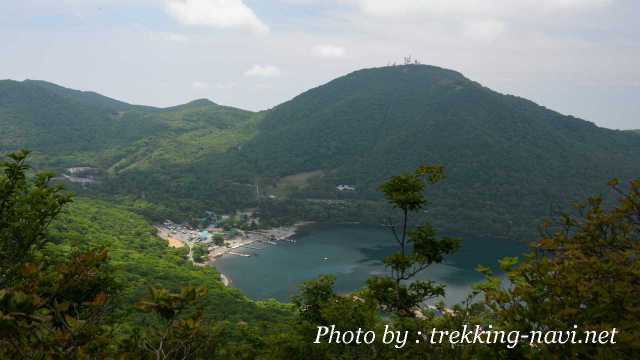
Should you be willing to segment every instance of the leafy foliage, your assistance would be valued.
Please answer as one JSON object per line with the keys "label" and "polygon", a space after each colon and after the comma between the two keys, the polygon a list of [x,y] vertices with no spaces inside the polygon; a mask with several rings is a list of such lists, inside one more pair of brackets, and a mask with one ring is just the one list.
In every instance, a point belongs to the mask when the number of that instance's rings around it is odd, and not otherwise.
{"label": "leafy foliage", "polygon": [[445,256],[454,252],[460,247],[460,240],[446,237],[438,241],[434,230],[428,222],[409,230],[409,215],[423,209],[427,202],[424,193],[426,184],[435,184],[444,178],[443,168],[439,166],[422,166],[413,174],[407,174],[393,177],[382,185],[381,189],[387,199],[393,206],[401,211],[401,224],[394,224],[390,221],[389,226],[399,247],[399,252],[389,256],[383,261],[391,273],[391,277],[372,277],[367,283],[370,293],[385,309],[403,316],[413,316],[425,301],[444,295],[444,287],[429,281],[413,281],[408,285],[404,283],[433,264],[442,262]]}
{"label": "leafy foliage", "polygon": [[163,289],[151,289],[148,299],[143,300],[137,305],[141,311],[155,315],[154,321],[147,324],[141,334],[138,335],[138,347],[135,351],[140,358],[167,359],[179,359],[202,358],[212,352],[214,336],[213,329],[206,327],[203,318],[202,300],[206,295],[206,288],[184,288],[178,293],[171,293]]}
{"label": "leafy foliage", "polygon": [[31,263],[23,264],[23,278],[15,287],[0,289],[0,357],[39,358],[47,356],[60,358],[96,356],[106,353],[114,348],[111,337],[111,315],[113,308],[113,296],[118,289],[109,273],[106,251],[91,251],[75,254],[68,262],[55,265],[35,265]]}
{"label": "leafy foliage", "polygon": [[40,249],[47,243],[46,231],[50,223],[59,213],[64,205],[72,201],[68,195],[61,193],[61,187],[49,187],[50,174],[39,174],[33,185],[27,180],[26,171],[30,168],[25,162],[28,155],[28,151],[21,151],[9,156],[12,161],[0,164],[4,172],[0,178],[0,287],[12,284],[20,274],[21,266],[32,259],[33,252]]}
{"label": "leafy foliage", "polygon": [[193,254],[193,258],[195,262],[200,263],[206,262],[208,259],[208,246],[206,245],[195,245],[192,250]]}
{"label": "leafy foliage", "polygon": [[515,258],[504,259],[501,263],[511,285],[503,288],[501,279],[486,269],[487,281],[479,287],[484,292],[486,306],[503,328],[526,330],[571,329],[575,324],[585,330],[610,330],[616,327],[620,332],[616,346],[542,344],[535,348],[531,357],[543,354],[555,354],[560,358],[572,357],[629,358],[639,351],[637,339],[640,334],[637,324],[640,317],[640,301],[637,296],[640,291],[640,263],[637,258],[640,253],[640,180],[633,181],[627,192],[620,188],[618,180],[614,180],[609,183],[619,196],[618,205],[608,210],[604,205],[602,197],[594,197],[576,206],[580,215],[562,214],[556,222],[547,223],[544,238],[533,245],[530,253],[521,261]]}
{"label": "leafy foliage", "polygon": [[355,358],[370,358],[375,356],[376,352],[374,347],[356,343],[338,345],[334,344],[327,344],[325,340],[319,344],[312,343],[317,333],[318,326],[331,326],[338,331],[348,331],[359,328],[375,330],[380,326],[376,304],[357,295],[343,296],[336,295],[333,289],[335,278],[331,276],[321,276],[316,280],[305,282],[300,288],[300,293],[292,299],[299,312],[298,323],[287,339],[270,339],[275,343],[273,357],[278,358],[292,358],[299,357],[301,353],[308,359]]}
{"label": "leafy foliage", "polygon": [[0,357],[41,358],[54,356],[58,358],[96,356],[108,347],[107,333],[110,295],[117,293],[115,284],[107,269],[107,252],[103,250],[90,250],[83,252],[73,252],[67,261],[42,261],[40,252],[50,240],[47,234],[49,224],[60,212],[62,206],[70,202],[69,195],[62,193],[61,188],[49,186],[50,175],[38,174],[32,182],[27,175],[28,167],[25,162],[28,152],[23,151],[10,155],[10,162],[0,164],[3,173],[0,177],[0,276]]}

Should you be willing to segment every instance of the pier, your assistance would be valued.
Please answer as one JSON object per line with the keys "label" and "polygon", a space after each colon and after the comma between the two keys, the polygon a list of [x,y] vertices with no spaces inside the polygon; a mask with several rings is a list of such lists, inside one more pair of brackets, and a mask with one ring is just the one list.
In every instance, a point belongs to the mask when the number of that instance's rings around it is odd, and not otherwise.
{"label": "pier", "polygon": [[229,251],[228,254],[233,255],[245,257],[249,257],[252,255],[248,254],[240,253]]}

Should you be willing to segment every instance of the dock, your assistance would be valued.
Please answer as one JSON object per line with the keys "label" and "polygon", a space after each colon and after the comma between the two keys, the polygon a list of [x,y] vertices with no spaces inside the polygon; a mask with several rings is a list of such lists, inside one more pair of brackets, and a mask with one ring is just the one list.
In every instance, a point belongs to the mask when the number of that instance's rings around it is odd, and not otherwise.
{"label": "dock", "polygon": [[233,255],[245,257],[249,257],[252,255],[241,253],[240,253],[229,251],[228,254]]}

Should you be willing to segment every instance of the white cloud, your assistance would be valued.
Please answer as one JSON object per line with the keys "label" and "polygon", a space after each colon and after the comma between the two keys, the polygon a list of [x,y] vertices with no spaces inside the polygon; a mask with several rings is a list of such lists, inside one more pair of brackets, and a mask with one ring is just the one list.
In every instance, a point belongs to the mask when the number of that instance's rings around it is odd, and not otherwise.
{"label": "white cloud", "polygon": [[281,0],[279,1],[286,4],[299,5],[310,5],[314,4],[318,2],[318,0]]}
{"label": "white cloud", "polygon": [[599,7],[609,5],[614,1],[612,0],[545,0],[541,1],[541,5],[548,9],[554,9],[558,10],[565,9],[573,9],[588,8]]}
{"label": "white cloud", "polygon": [[437,15],[455,14],[460,15],[493,15],[520,14],[530,14],[531,12],[550,11],[576,10],[602,7],[610,4],[614,0],[520,0],[516,1],[510,0],[396,0],[392,1],[386,0],[353,0],[363,12],[369,15],[384,17],[404,15],[416,15],[420,14]]}
{"label": "white cloud", "polygon": [[184,43],[189,41],[189,38],[186,36],[181,34],[173,33],[165,33],[164,36],[165,39],[169,41]]}
{"label": "white cloud", "polygon": [[314,46],[312,50],[313,54],[320,57],[329,58],[343,58],[346,54],[346,50],[342,47],[337,46],[329,44],[321,45]]}
{"label": "white cloud", "polygon": [[245,76],[254,77],[262,77],[266,78],[277,77],[282,73],[278,67],[271,65],[255,65],[247,70],[244,74]]}
{"label": "white cloud", "polygon": [[475,0],[468,1],[454,0],[397,0],[393,1],[383,0],[355,0],[363,12],[370,15],[385,17],[403,15],[410,15],[418,13],[423,13],[438,14],[454,12],[475,12],[487,6],[492,0],[475,1]]}
{"label": "white cloud", "polygon": [[[481,43],[491,42],[508,34],[510,38],[521,37],[528,33],[543,36],[546,24],[570,23],[572,18],[586,18],[612,4],[616,0],[449,0],[345,0],[355,4],[361,15],[362,22],[377,24],[378,28],[393,26],[396,33],[398,28],[405,28],[417,33],[421,33],[432,38],[445,38],[447,32],[460,36],[464,39]],[[370,17],[375,17],[377,21],[372,21]]]}
{"label": "white cloud", "polygon": [[184,35],[176,33],[164,32],[157,32],[146,30],[150,38],[155,40],[159,40],[180,43],[186,43],[190,41],[190,38]]}
{"label": "white cloud", "polygon": [[136,28],[140,29],[150,40],[159,41],[171,42],[180,43],[187,43],[191,40],[188,36],[181,34],[169,32],[159,32],[150,30],[141,25],[136,25]]}
{"label": "white cloud", "polygon": [[471,21],[467,22],[464,26],[464,35],[470,38],[475,40],[486,41],[492,41],[499,37],[504,32],[506,27],[504,23],[497,20],[489,19],[487,20],[475,21]]}
{"label": "white cloud", "polygon": [[228,90],[232,89],[236,87],[236,83],[234,82],[220,82],[214,84],[214,87],[219,90]]}
{"label": "white cloud", "polygon": [[209,86],[209,84],[205,82],[199,81],[195,81],[192,83],[192,87],[196,89],[207,89]]}
{"label": "white cloud", "polygon": [[182,24],[189,25],[193,25],[208,26],[220,28],[243,28],[248,29],[257,33],[265,33],[269,31],[268,27],[257,17],[253,10],[246,5],[242,0],[167,0],[167,11]]}
{"label": "white cloud", "polygon": [[272,84],[262,83],[258,83],[260,84],[257,84],[253,87],[257,90],[270,90],[274,88]]}

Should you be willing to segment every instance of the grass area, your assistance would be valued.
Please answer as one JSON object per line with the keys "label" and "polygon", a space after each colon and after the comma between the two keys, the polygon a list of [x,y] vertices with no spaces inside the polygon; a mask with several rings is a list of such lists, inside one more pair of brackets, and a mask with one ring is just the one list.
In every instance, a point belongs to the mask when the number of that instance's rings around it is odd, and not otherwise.
{"label": "grass area", "polygon": [[[158,117],[168,125],[169,131],[161,136],[141,139],[126,148],[112,152],[112,162],[108,169],[109,174],[116,175],[133,170],[143,170],[161,167],[187,165],[205,158],[212,153],[222,153],[247,141],[255,135],[257,125],[263,117],[259,114],[233,112],[235,119],[230,119],[231,115],[224,111],[200,109],[193,112],[183,110],[151,115],[148,117]],[[190,119],[196,115],[198,120]]]}
{"label": "grass area", "polygon": [[303,190],[309,186],[311,180],[323,177],[325,173],[321,170],[304,172],[280,178],[274,185],[266,188],[266,193],[270,195],[274,195],[278,197],[285,197],[292,192],[295,191]]}

